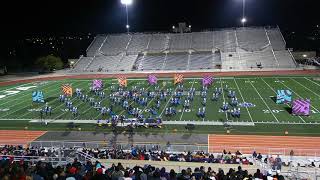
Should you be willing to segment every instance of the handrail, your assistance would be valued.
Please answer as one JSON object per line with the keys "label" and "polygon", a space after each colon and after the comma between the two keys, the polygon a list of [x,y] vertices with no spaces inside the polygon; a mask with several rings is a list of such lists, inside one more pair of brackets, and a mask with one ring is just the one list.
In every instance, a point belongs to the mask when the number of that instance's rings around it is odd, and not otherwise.
{"label": "handrail", "polygon": [[[76,141],[72,142],[60,141],[35,141],[30,144],[40,144],[44,145],[48,143],[49,147],[66,147],[68,144],[70,148],[72,146],[74,147],[85,148],[91,145],[91,147],[99,148],[112,148],[112,146],[107,144],[107,142],[100,141],[96,142],[86,142]],[[290,152],[292,148],[281,148],[259,147],[254,147],[250,146],[246,147],[232,146],[210,146],[209,149],[224,149],[228,150],[229,149],[242,151],[249,150],[253,150],[249,153],[252,153],[254,149],[255,150],[263,150],[261,149],[267,150],[269,155],[271,155],[275,153],[276,152],[283,155],[289,155],[288,152]],[[178,150],[181,152],[186,151],[196,151],[200,150],[206,152],[207,152],[208,148],[209,147],[205,144],[189,144],[185,143],[187,144],[171,144],[170,147],[171,151]],[[304,156],[308,155],[316,157],[320,157],[320,150],[318,149],[308,149],[300,148],[298,149],[294,148],[295,154],[297,156]],[[152,144],[142,143],[134,143],[133,146],[152,148],[152,146],[158,146],[162,149],[167,149],[167,144],[163,143],[156,143]],[[128,146],[127,142],[118,142],[117,145],[118,145],[124,149],[126,148],[130,149],[132,147]],[[60,146],[56,145],[60,142]]]}
{"label": "handrail", "polygon": [[282,34],[280,29],[278,25],[277,24],[277,29],[281,35],[283,41],[285,45],[286,48],[286,44],[287,44],[283,36],[283,34]]}

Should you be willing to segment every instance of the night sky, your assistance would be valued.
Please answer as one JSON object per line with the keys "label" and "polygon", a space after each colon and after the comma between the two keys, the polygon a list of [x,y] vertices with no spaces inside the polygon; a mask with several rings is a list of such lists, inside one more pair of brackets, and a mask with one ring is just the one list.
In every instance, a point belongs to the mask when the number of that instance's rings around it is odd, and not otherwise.
{"label": "night sky", "polygon": [[[120,0],[41,0],[3,0],[0,6],[0,21],[1,25],[0,42],[0,65],[6,65],[13,68],[17,66],[22,69],[32,66],[37,58],[44,55],[53,54],[62,58],[65,63],[70,58],[77,58],[84,53],[95,35],[103,33],[121,33],[125,32],[126,17],[125,8],[120,2]],[[129,19],[132,32],[168,32],[173,25],[177,25],[178,22],[185,22],[192,25],[192,31],[198,31],[217,28],[224,28],[237,27],[241,26],[240,21],[242,14],[242,0],[133,0],[134,2],[129,8]],[[319,7],[316,2],[320,0],[246,0],[246,17],[248,21],[247,26],[264,26],[269,25],[274,26],[279,25],[287,41],[287,47],[300,50],[316,50],[320,53],[320,42],[308,39],[318,23],[320,26],[320,18]],[[62,37],[88,37],[88,32],[92,35],[81,41],[75,40],[53,41],[52,46],[49,41],[42,45],[34,43],[27,42],[27,38],[33,37],[40,38],[54,37],[58,39]]]}
{"label": "night sky", "polygon": [[[88,32],[95,33],[125,32],[125,8],[121,5],[120,0],[46,0],[40,1],[28,0],[24,1],[18,0],[11,0],[9,1],[1,1],[1,30],[7,34],[17,34],[19,35],[41,33],[86,33]],[[192,25],[193,31],[203,30],[209,28],[232,27],[241,25],[239,22],[242,15],[242,0],[134,0],[134,4],[129,9],[131,30],[136,32],[145,31],[166,31],[175,24],[179,22],[186,22]],[[248,22],[248,26],[273,25],[279,25],[282,30],[302,30],[320,23],[320,15],[317,4],[317,0],[246,0],[246,11]]]}

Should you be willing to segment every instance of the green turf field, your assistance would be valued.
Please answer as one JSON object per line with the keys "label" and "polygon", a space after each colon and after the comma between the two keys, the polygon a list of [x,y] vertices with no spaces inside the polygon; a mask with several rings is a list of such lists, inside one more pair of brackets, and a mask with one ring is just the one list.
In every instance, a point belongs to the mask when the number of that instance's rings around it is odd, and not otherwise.
{"label": "green turf field", "polygon": [[[290,124],[294,123],[299,124],[320,123],[320,82],[314,77],[309,76],[305,77],[300,76],[284,77],[228,77],[216,78],[207,95],[206,117],[203,119],[196,116],[199,107],[202,107],[200,94],[197,92],[190,109],[184,109],[182,105],[176,106],[177,114],[172,117],[165,117],[164,112],[165,108],[170,106],[169,101],[162,102],[158,114],[164,121],[177,122],[187,121],[200,122],[247,122],[256,124]],[[2,122],[10,120],[15,122],[20,121],[26,121],[26,122],[40,118],[39,110],[45,105],[41,104],[32,103],[31,97],[31,93],[36,90],[43,91],[46,101],[53,109],[52,115],[44,117],[52,122],[59,120],[93,120],[110,118],[108,116],[102,117],[100,112],[91,107],[89,103],[85,103],[73,96],[72,99],[73,104],[78,107],[80,115],[74,118],[71,112],[65,111],[65,105],[59,102],[60,89],[61,85],[67,83],[71,84],[73,88],[80,88],[83,92],[88,93],[92,80],[83,79],[83,80],[68,79],[60,81],[53,81],[37,82],[6,87],[1,85],[0,90],[0,119]],[[292,116],[288,111],[290,105],[279,105],[275,103],[274,98],[278,89],[287,89],[293,91],[293,99],[302,98],[311,98],[311,115],[307,117]],[[226,90],[216,102],[210,100],[213,92],[216,87],[224,87],[228,85],[229,89],[234,90],[240,103],[247,102],[254,104],[254,107],[241,108],[241,117],[238,119],[230,117],[225,112],[218,112],[223,102],[229,102]],[[108,96],[111,91],[111,86],[117,86],[117,79],[104,79],[105,91],[108,97],[101,101],[102,106],[108,107],[110,103]],[[190,87],[194,87],[198,91],[202,91],[201,78],[187,78],[184,82],[184,89],[187,91]],[[149,85],[145,79],[128,79],[128,89],[133,86],[144,87],[151,91],[155,88]],[[176,89],[171,79],[158,79],[159,88],[166,89],[170,88]],[[134,102],[128,102],[132,105],[141,108],[145,116],[149,116],[148,108],[155,105],[155,100],[151,99],[146,107],[138,105]],[[131,116],[119,106],[115,106],[115,114],[123,114],[130,118]],[[99,99],[92,94],[89,96]]]}

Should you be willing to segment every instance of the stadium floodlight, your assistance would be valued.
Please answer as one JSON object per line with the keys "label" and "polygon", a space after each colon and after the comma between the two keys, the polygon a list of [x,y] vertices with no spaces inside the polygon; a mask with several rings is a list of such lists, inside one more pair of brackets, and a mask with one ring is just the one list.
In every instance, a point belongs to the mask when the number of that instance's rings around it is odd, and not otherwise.
{"label": "stadium floodlight", "polygon": [[130,26],[128,21],[129,21],[128,9],[128,5],[131,5],[133,2],[133,0],[121,0],[121,4],[125,5],[126,11],[126,19],[127,21],[126,26],[127,32],[129,35],[129,30]]}
{"label": "stadium floodlight", "polygon": [[244,28],[246,21],[247,23],[247,20],[244,16],[241,20],[241,22]]}
{"label": "stadium floodlight", "polygon": [[131,0],[121,0],[121,2],[122,4],[128,6],[126,5],[131,5],[133,1]]}
{"label": "stadium floodlight", "polygon": [[241,20],[241,24],[242,22],[243,24],[247,22],[246,18],[244,16]]}

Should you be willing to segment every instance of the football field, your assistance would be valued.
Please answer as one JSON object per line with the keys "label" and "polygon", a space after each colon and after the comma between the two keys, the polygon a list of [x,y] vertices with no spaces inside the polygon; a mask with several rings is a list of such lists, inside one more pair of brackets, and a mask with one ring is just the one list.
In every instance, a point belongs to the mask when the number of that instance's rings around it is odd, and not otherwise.
{"label": "football field", "polygon": [[[162,101],[159,109],[154,117],[161,117],[164,122],[176,122],[179,124],[184,121],[201,122],[234,122],[252,124],[301,124],[320,123],[320,83],[319,78],[311,76],[295,76],[289,77],[285,76],[271,77],[254,77],[215,77],[214,83],[209,88],[207,95],[206,111],[205,118],[201,118],[197,116],[198,109],[203,107],[200,94],[202,87],[201,78],[185,78],[183,85],[186,92],[192,87],[196,90],[194,98],[190,105],[190,109],[185,109],[182,104],[187,96],[186,93],[183,94],[181,104],[175,107],[177,113],[173,116],[169,117],[165,115],[165,109],[171,106],[169,101]],[[66,80],[36,82],[14,85],[0,87],[0,121],[34,121],[40,119],[40,111],[45,105],[45,103],[32,103],[32,92],[38,90],[43,92],[45,100],[53,109],[51,117],[49,115],[42,117],[53,122],[67,120],[88,120],[109,119],[109,115],[102,116],[101,112],[75,96],[70,98],[74,106],[78,108],[79,115],[75,117],[72,114],[59,99],[62,84],[71,84],[73,89],[80,88],[83,92],[96,100],[101,102],[101,106],[110,107],[111,103],[109,96],[113,87],[117,87],[118,83],[117,79],[103,79],[104,87],[106,98],[102,99],[88,91],[93,79],[64,79]],[[295,116],[291,115],[291,104],[275,104],[276,90],[291,90],[293,99],[307,98],[311,100],[311,112],[310,116]],[[228,95],[229,90],[235,91],[240,104],[241,114],[240,118],[235,118],[224,112],[221,109],[223,102],[230,102]],[[128,79],[128,90],[135,86],[151,91],[155,91],[155,86],[149,85],[146,79]],[[131,100],[129,102],[133,107],[137,107],[141,110],[145,117],[151,116],[150,107],[156,106],[156,98],[148,100],[147,106],[142,106]],[[177,86],[173,84],[172,78],[158,78],[158,85],[161,90],[165,90],[169,89],[176,90]],[[216,88],[225,88],[227,84],[228,90],[222,90],[221,95],[217,101],[212,101],[211,98]],[[114,112],[118,115],[124,115],[129,118],[133,117],[126,112],[121,106],[115,105]]]}

